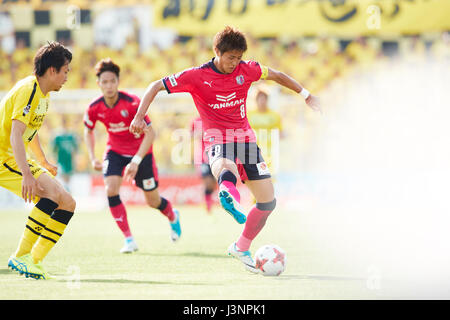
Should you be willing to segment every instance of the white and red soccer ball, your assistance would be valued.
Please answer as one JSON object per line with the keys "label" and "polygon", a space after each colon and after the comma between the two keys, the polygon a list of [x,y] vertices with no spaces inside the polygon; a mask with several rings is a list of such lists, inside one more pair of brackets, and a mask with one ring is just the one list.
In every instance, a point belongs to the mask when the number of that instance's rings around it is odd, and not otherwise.
{"label": "white and red soccer ball", "polygon": [[255,260],[256,268],[260,270],[261,274],[265,276],[277,276],[281,274],[285,270],[286,266],[287,258],[285,251],[278,246],[273,244],[271,245],[265,245],[258,249],[255,254]]}

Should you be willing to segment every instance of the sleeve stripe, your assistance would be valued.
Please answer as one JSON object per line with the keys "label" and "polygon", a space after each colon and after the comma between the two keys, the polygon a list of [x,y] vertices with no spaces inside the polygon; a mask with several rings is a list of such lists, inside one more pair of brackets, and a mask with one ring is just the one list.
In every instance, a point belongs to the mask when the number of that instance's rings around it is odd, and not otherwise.
{"label": "sleeve stripe", "polygon": [[264,79],[263,80],[267,78],[268,76],[268,67],[261,65],[260,66],[261,70],[261,74],[260,79]]}
{"label": "sleeve stripe", "polygon": [[92,125],[90,125],[85,121],[83,121],[83,122],[85,126],[86,127],[91,130],[93,129]]}
{"label": "sleeve stripe", "polygon": [[22,115],[24,117],[28,114],[31,108],[31,104],[36,92],[37,84],[37,82],[34,82],[33,90],[32,91],[29,99],[23,110]]}
{"label": "sleeve stripe", "polygon": [[163,84],[166,90],[169,94],[171,93],[165,81],[165,79],[162,79]]}
{"label": "sleeve stripe", "polygon": [[35,94],[37,86],[37,84],[35,81],[31,95],[28,101],[27,105],[30,105],[31,104]]}

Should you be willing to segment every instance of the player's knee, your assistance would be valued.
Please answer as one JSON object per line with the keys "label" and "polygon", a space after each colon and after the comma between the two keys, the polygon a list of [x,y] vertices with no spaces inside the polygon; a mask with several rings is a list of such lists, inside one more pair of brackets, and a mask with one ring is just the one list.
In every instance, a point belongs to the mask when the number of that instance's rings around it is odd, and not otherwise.
{"label": "player's knee", "polygon": [[76,207],[76,203],[75,199],[67,192],[68,191],[62,190],[59,196],[60,200],[59,207],[71,212],[74,212]]}
{"label": "player's knee", "polygon": [[262,211],[267,211],[271,212],[275,209],[276,205],[276,199],[274,198],[273,200],[269,202],[259,203],[257,201],[256,206],[256,208]]}
{"label": "player's knee", "polygon": [[117,186],[113,185],[111,185],[107,184],[105,187],[106,193],[108,197],[110,197],[115,196],[119,194],[119,188]]}
{"label": "player's knee", "polygon": [[55,183],[51,183],[47,185],[46,185],[39,195],[42,198],[46,198],[60,205],[61,201],[60,197],[61,191],[62,189]]}
{"label": "player's knee", "polygon": [[236,185],[237,181],[236,175],[232,172],[229,170],[223,170],[219,176],[218,178],[218,182],[219,186],[223,181],[229,181]]}

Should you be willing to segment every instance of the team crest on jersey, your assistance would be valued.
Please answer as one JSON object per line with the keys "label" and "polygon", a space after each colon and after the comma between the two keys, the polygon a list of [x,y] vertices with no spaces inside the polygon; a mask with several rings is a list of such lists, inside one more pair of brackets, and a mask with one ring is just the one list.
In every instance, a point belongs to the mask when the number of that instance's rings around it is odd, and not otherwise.
{"label": "team crest on jersey", "polygon": [[126,118],[130,115],[129,114],[127,110],[121,110],[120,113],[122,116],[122,117]]}
{"label": "team crest on jersey", "polygon": [[23,116],[25,116],[29,113],[31,108],[31,104],[30,104],[26,106],[23,111]]}
{"label": "team crest on jersey", "polygon": [[242,85],[244,82],[244,76],[242,75],[238,75],[236,78],[236,82],[240,85]]}

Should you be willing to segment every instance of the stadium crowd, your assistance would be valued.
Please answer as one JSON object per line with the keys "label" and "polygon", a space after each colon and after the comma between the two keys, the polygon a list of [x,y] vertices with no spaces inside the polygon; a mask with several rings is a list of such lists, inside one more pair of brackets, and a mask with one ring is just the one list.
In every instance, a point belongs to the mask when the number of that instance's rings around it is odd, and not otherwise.
{"label": "stadium crowd", "polygon": [[[429,58],[448,61],[450,57],[450,36],[448,32],[433,41],[427,41],[415,36],[401,37],[387,44],[377,38],[356,38],[352,40],[343,40],[321,37],[294,39],[275,38],[257,39],[249,36],[249,48],[244,57],[245,60],[256,60],[263,64],[286,72],[296,79],[312,92],[319,94],[331,84],[355,72],[369,69],[376,63],[387,61],[400,57],[409,60]],[[181,38],[168,48],[163,49],[155,46],[146,51],[141,51],[137,42],[131,38],[121,50],[113,50],[104,46],[97,46],[88,51],[79,47],[74,43],[64,43],[72,49],[73,57],[69,78],[62,91],[73,89],[97,89],[94,65],[102,58],[109,57],[121,67],[120,89],[143,89],[151,82],[189,67],[200,65],[214,57],[211,39],[200,37]],[[161,171],[173,172],[191,170],[192,166],[175,164],[171,160],[171,148],[166,148],[177,143],[173,135],[174,130],[180,128],[189,128],[192,120],[196,116],[195,107],[185,110],[169,110],[153,109],[150,115],[158,135],[154,148],[155,154],[160,164]],[[17,41],[14,54],[8,54],[0,50],[0,91],[5,91],[12,87],[16,81],[30,74],[34,52],[34,48],[27,48],[22,41]],[[57,114],[57,106],[50,113],[40,134],[44,146],[48,145],[61,123],[61,117],[66,117],[68,127],[82,139],[83,126],[82,122],[85,106],[75,106],[72,114]],[[276,103],[277,110],[283,118],[285,131],[289,133],[290,129],[297,126],[304,110]],[[85,147],[81,142],[76,162],[76,171],[90,171]],[[105,146],[106,132],[102,137],[98,137],[98,148]],[[253,109],[256,103],[249,100],[248,106]]]}

